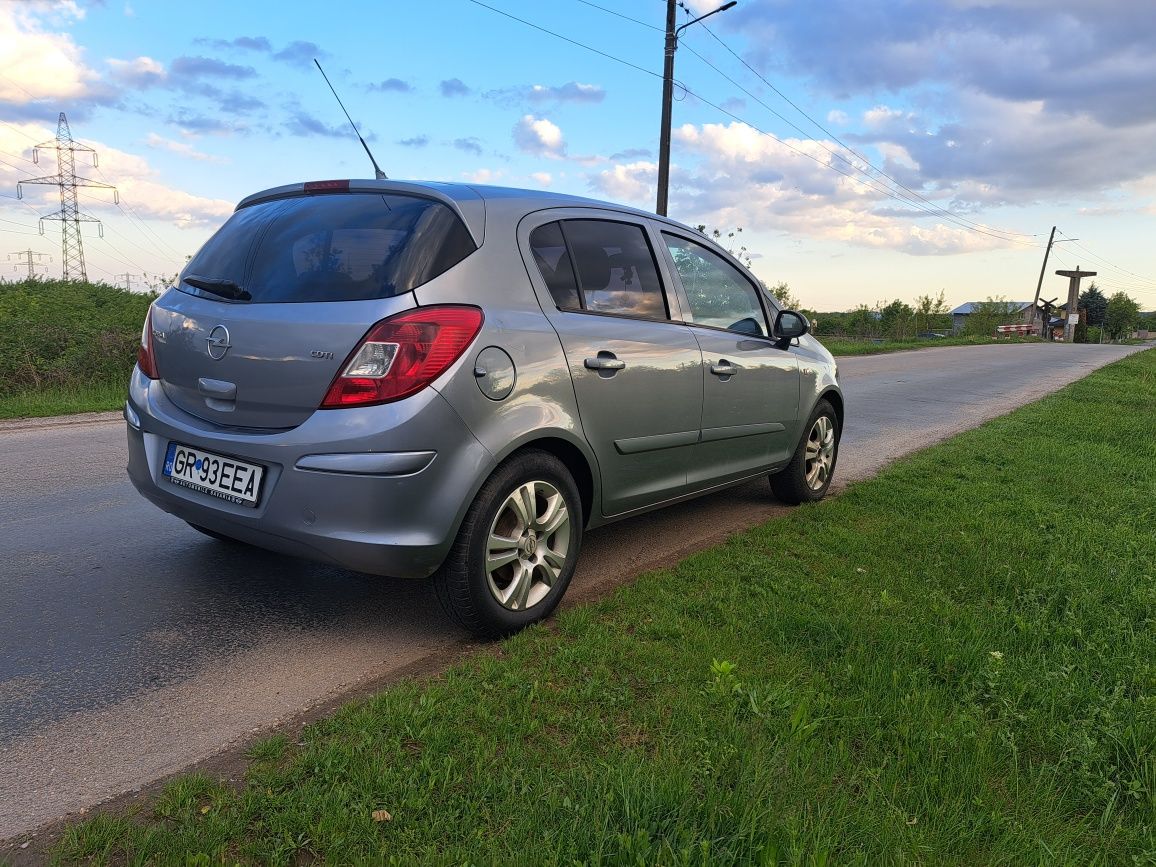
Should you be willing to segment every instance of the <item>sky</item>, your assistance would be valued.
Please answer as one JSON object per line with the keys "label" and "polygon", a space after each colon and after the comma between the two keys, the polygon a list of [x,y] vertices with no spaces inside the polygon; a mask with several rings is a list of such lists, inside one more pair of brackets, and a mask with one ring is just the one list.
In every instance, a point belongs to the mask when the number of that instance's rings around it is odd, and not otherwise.
{"label": "sky", "polygon": [[[246,194],[304,180],[373,176],[371,166],[312,60],[318,58],[389,177],[545,188],[654,210],[661,104],[665,0],[443,0],[328,3],[0,0],[0,277],[26,275],[22,251],[33,250],[45,276],[60,276],[60,222],[38,220],[61,207],[56,187],[17,183],[54,174],[58,114],[65,111],[74,138],[98,154],[77,153],[77,175],[118,189],[80,189],[81,211],[101,221],[83,226],[88,278],[140,287],[176,273]],[[737,6],[684,29],[676,55],[669,216],[731,233],[751,253],[754,273],[768,283],[787,282],[805,308],[834,311],[943,292],[950,305],[987,298],[1032,299],[1051,227],[1058,226],[1042,297],[1066,295],[1059,268],[1095,269],[1104,292],[1126,291],[1147,310],[1156,309],[1156,16],[1150,0],[806,0],[739,0]],[[679,25],[718,7],[716,0],[684,0]]]}

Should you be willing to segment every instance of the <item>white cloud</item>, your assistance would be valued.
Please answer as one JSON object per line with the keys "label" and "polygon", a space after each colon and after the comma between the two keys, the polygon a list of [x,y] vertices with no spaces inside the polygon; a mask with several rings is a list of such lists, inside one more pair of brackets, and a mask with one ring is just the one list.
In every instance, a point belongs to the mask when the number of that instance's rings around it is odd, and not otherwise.
{"label": "white cloud", "polygon": [[600,193],[616,201],[645,206],[654,199],[657,174],[657,163],[641,161],[618,165],[590,176],[591,186]]}
{"label": "white cloud", "polygon": [[0,101],[22,105],[37,99],[75,99],[89,96],[99,76],[83,63],[83,50],[76,45],[69,34],[44,32],[36,13],[50,13],[81,19],[84,12],[72,3],[55,5],[49,9],[34,4],[0,3],[0,68],[3,72],[0,82]]}
{"label": "white cloud", "polygon": [[513,138],[516,145],[523,151],[534,155],[552,158],[561,158],[565,151],[565,144],[562,132],[559,127],[547,119],[525,114],[513,128]]}
{"label": "white cloud", "polygon": [[472,183],[485,184],[491,184],[496,182],[505,174],[503,170],[493,170],[486,168],[482,168],[471,172],[463,172],[462,176]]}
{"label": "white cloud", "polygon": [[542,187],[549,187],[553,180],[551,174],[547,172],[536,172],[531,175],[532,179],[538,183]]}
{"label": "white cloud", "polygon": [[849,121],[849,117],[845,111],[835,109],[828,112],[827,119],[829,123],[843,125],[847,124]]}
{"label": "white cloud", "polygon": [[[835,143],[793,139],[780,142],[738,121],[730,124],[684,125],[672,135],[687,163],[671,167],[671,214],[685,223],[744,227],[752,231],[780,231],[794,236],[828,240],[919,255],[959,253],[1007,246],[1003,242],[906,209],[878,190],[827,168],[833,162],[846,169],[830,152],[840,150]],[[589,177],[592,186],[608,197],[649,208],[653,201],[657,169],[653,162],[623,163]]]}
{"label": "white cloud", "polygon": [[112,77],[120,83],[136,88],[145,88],[156,85],[163,84],[167,77],[167,73],[163,64],[147,56],[141,56],[129,61],[111,58],[106,61],[110,67]]}
{"label": "white cloud", "polygon": [[601,102],[605,97],[605,90],[597,85],[573,81],[559,86],[532,85],[525,97],[533,101],[545,101],[550,100],[574,102]]}
{"label": "white cloud", "polygon": [[150,132],[146,139],[146,144],[151,148],[164,150],[198,161],[216,163],[224,163],[229,161],[221,157],[205,153],[197,150],[190,144],[165,138],[155,133]]}

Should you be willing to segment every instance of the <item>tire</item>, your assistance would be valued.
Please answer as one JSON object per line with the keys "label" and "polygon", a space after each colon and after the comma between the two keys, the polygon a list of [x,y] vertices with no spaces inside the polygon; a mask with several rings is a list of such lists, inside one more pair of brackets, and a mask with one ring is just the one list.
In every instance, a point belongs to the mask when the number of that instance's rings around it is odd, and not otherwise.
{"label": "tire", "polygon": [[837,461],[840,435],[839,419],[830,403],[822,398],[816,405],[804,429],[803,435],[789,463],[780,471],[770,476],[770,485],[773,492],[780,501],[793,505],[821,500],[829,489]]}
{"label": "tire", "polygon": [[[575,482],[566,467],[555,457],[542,451],[528,451],[515,455],[498,467],[480,490],[465,517],[451,551],[433,578],[438,598],[449,617],[477,636],[488,639],[510,635],[550,615],[564,594],[575,569],[582,540],[582,504]],[[504,540],[493,546],[490,538]]]}

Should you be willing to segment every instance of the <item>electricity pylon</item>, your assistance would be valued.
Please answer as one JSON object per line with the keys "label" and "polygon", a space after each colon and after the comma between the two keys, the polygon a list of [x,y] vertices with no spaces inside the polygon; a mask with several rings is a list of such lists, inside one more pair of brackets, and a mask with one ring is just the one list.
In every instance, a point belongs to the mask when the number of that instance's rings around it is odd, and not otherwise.
{"label": "electricity pylon", "polygon": [[118,192],[114,186],[75,176],[75,155],[78,151],[91,153],[94,167],[99,165],[95,150],[73,140],[65,113],[60,112],[56,139],[36,146],[33,150],[33,162],[38,163],[39,149],[55,147],[58,174],[18,182],[18,198],[22,198],[22,184],[54,185],[59,187],[61,207],[58,212],[40,217],[39,232],[44,235],[44,220],[50,220],[62,222],[62,268],[64,280],[87,280],[80,226],[80,222],[96,222],[99,233],[103,238],[103,228],[100,220],[80,211],[78,206],[77,187],[91,187],[113,189],[114,203],[119,203]]}
{"label": "electricity pylon", "polygon": [[19,271],[26,266],[28,279],[36,279],[37,275],[35,269],[42,266],[43,259],[48,258],[45,254],[28,249],[21,251],[17,251],[9,254],[8,259],[10,262],[13,257],[18,257],[22,264],[14,266],[14,270]]}

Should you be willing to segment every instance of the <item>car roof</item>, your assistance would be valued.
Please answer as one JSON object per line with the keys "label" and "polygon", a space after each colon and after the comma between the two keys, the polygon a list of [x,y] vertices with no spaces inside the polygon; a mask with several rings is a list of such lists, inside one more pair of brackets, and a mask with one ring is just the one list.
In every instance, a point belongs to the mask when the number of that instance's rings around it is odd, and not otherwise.
{"label": "car roof", "polygon": [[238,203],[237,210],[260,202],[295,197],[311,192],[310,186],[319,194],[338,192],[374,192],[411,194],[439,200],[454,208],[466,223],[478,244],[482,243],[487,215],[516,220],[525,214],[549,208],[600,208],[661,221],[684,230],[690,227],[653,213],[622,204],[551,191],[465,183],[382,179],[350,179],[338,181],[303,182],[272,188],[247,196]]}

